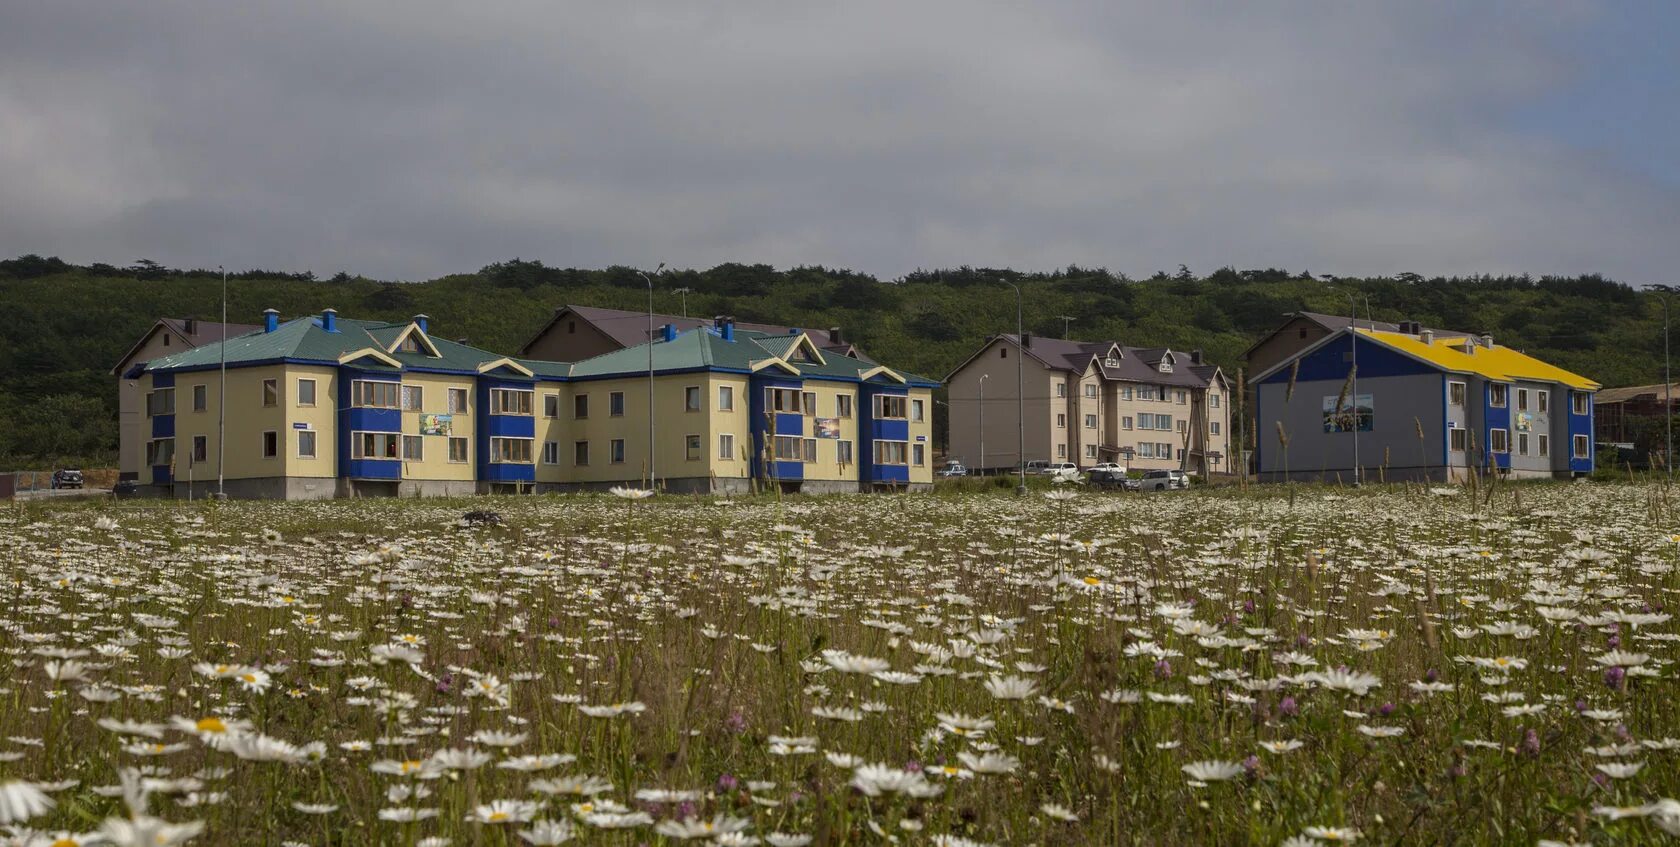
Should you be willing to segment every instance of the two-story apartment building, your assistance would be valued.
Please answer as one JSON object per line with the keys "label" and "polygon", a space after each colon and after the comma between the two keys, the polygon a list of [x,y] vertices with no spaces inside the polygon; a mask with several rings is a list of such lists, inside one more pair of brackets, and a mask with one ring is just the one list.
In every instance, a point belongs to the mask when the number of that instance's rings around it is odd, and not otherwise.
{"label": "two-story apartment building", "polygon": [[1565,477],[1589,474],[1594,466],[1592,441],[1595,382],[1493,342],[1491,336],[1442,335],[1413,323],[1404,323],[1395,332],[1348,326],[1330,333],[1254,375],[1255,463],[1260,480],[1455,480],[1475,471],[1522,477]]}
{"label": "two-story apartment building", "polygon": [[[143,397],[145,424],[134,433],[142,481],[159,494],[205,496],[223,485],[230,496],[301,499],[375,495],[430,496],[479,492],[563,490],[654,482],[661,490],[740,491],[759,484],[803,492],[918,487],[931,484],[931,390],[937,383],[821,349],[804,333],[773,335],[736,330],[730,321],[681,333],[668,324],[654,341],[575,363],[511,358],[432,336],[425,315],[401,324],[340,319],[332,310],[282,323],[270,309],[261,328],[226,341],[133,364],[123,375]],[[220,372],[225,353],[227,371],[225,424]]]}
{"label": "two-story apartment building", "polygon": [[1067,461],[1086,466],[1115,461],[1133,469],[1187,469],[1200,474],[1228,472],[1230,386],[1220,368],[1202,360],[1200,353],[1124,346],[1116,342],[1082,342],[1005,334],[993,337],[947,377],[950,408],[949,451],[977,469],[1010,470],[1023,460]]}

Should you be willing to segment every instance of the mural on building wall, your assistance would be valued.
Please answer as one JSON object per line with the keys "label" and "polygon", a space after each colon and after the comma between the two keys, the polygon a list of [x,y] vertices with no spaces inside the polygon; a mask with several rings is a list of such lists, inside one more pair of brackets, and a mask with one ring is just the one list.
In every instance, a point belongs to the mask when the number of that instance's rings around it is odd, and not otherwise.
{"label": "mural on building wall", "polygon": [[829,439],[840,439],[839,418],[816,418],[814,430],[816,438]]}
{"label": "mural on building wall", "polygon": [[1520,412],[1515,415],[1515,429],[1521,432],[1527,432],[1535,429],[1535,417],[1534,413],[1528,412]]}
{"label": "mural on building wall", "polygon": [[[1328,395],[1323,398],[1323,431],[1326,433],[1353,432],[1357,421],[1357,432],[1372,432],[1374,425],[1374,411],[1372,394],[1362,394],[1353,399],[1342,395]],[[1338,399],[1342,406],[1337,408]]]}
{"label": "mural on building wall", "polygon": [[422,435],[443,436],[452,435],[452,415],[446,414],[421,414],[420,419],[420,431]]}

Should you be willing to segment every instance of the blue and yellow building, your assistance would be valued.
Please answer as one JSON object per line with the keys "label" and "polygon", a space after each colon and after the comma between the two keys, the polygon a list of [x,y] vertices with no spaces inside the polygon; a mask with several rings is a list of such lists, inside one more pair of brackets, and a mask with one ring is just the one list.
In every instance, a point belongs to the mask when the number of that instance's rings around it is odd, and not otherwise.
{"label": "blue and yellow building", "polygon": [[[143,443],[124,449],[142,456],[138,479],[160,495],[203,496],[216,490],[221,473],[228,496],[303,499],[349,496],[434,496],[492,492],[538,492],[655,483],[662,491],[733,492],[771,486],[790,491],[822,492],[923,487],[932,483],[932,392],[935,382],[820,348],[802,331],[780,334],[736,329],[731,319],[681,332],[667,324],[653,341],[574,363],[512,358],[433,336],[425,315],[400,324],[342,319],[332,311],[282,322],[271,309],[262,327],[230,339],[132,365],[123,375],[144,398],[145,423],[123,433]],[[224,399],[220,371],[226,353],[226,424],[219,424]]]}

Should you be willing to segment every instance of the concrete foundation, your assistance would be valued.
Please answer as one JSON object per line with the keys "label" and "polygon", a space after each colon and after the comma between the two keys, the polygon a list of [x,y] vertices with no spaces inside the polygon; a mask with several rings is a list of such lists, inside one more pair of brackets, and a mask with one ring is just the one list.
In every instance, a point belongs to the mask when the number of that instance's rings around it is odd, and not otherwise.
{"label": "concrete foundation", "polygon": [[[272,478],[232,479],[225,481],[226,495],[234,499],[312,500],[369,497],[431,498],[499,494],[552,494],[593,492],[604,493],[616,486],[640,487],[639,481],[550,483],[498,483],[458,480],[358,480],[343,478]],[[745,495],[753,493],[753,481],[745,478],[686,477],[660,480],[663,493],[693,495]],[[812,495],[855,493],[861,491],[932,491],[932,484],[917,483],[865,488],[855,481],[833,480],[784,481],[785,492]],[[213,480],[142,486],[140,496],[182,499],[207,499],[216,495],[217,483]],[[768,490],[768,482],[760,482],[759,490]]]}

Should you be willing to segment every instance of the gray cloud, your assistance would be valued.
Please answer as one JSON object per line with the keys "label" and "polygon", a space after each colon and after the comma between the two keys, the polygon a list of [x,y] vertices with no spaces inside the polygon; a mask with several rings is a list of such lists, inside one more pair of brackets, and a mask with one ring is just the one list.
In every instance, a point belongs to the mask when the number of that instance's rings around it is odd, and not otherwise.
{"label": "gray cloud", "polygon": [[1163,267],[1272,266],[1328,272],[1605,272],[1633,282],[1660,281],[1680,260],[1670,229],[1680,214],[1680,188],[1513,125],[1510,114],[1583,73],[1566,41],[1600,10],[1583,5],[1391,4],[841,3],[620,4],[365,2],[56,2],[7,7],[0,37],[0,250],[120,262],[147,257],[174,264],[306,269],[419,279],[518,255],[563,265],[650,264],[703,267],[728,260],[851,267],[893,277],[915,268],[965,264],[1044,268],[1079,262],[1142,275]]}

